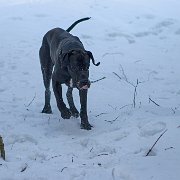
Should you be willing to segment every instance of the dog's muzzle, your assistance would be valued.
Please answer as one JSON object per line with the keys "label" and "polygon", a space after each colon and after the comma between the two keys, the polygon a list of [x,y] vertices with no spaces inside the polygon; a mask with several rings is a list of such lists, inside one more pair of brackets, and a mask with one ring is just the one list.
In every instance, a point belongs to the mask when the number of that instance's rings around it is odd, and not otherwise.
{"label": "dog's muzzle", "polygon": [[70,79],[69,86],[73,88],[75,88],[75,87],[80,90],[88,90],[86,89],[90,88],[91,83],[90,82],[89,80],[85,81],[79,81],[75,84],[74,84],[72,79]]}
{"label": "dog's muzzle", "polygon": [[80,90],[88,90],[86,89],[90,88],[90,84],[91,84],[89,80],[85,81],[81,81],[77,82],[77,88]]}

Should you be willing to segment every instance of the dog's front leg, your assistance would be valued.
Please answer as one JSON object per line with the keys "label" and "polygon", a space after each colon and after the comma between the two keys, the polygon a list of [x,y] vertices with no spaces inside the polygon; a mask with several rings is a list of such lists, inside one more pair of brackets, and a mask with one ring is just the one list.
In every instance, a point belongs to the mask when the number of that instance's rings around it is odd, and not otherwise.
{"label": "dog's front leg", "polygon": [[79,113],[74,104],[73,97],[72,93],[73,89],[72,87],[68,87],[68,89],[66,95],[70,109],[72,116],[77,118],[78,116],[79,118]]}
{"label": "dog's front leg", "polygon": [[63,101],[62,94],[62,87],[60,83],[52,79],[52,83],[53,89],[55,96],[58,108],[61,113],[61,117],[64,119],[69,119],[71,117],[71,113],[69,109],[68,109]]}
{"label": "dog's front leg", "polygon": [[92,127],[89,123],[88,121],[87,110],[87,90],[79,90],[80,101],[81,107],[80,113],[81,123],[81,127],[82,129],[91,130],[91,126]]}

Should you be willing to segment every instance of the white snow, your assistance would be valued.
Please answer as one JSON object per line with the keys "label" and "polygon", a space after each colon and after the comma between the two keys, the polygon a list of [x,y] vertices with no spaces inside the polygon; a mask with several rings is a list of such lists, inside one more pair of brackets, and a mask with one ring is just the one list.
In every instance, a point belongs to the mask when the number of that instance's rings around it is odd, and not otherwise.
{"label": "white snow", "polygon": [[[6,155],[6,162],[0,157],[0,180],[93,180],[180,180],[180,145],[179,141],[180,133],[180,49],[180,1],[176,0],[85,0],[65,0],[0,0],[0,134],[4,140]],[[40,113],[44,104],[44,91],[38,54],[43,35],[52,28],[60,27],[65,29],[78,19],[91,16],[91,19],[76,26],[71,33],[79,37],[87,49],[93,52],[96,62],[100,61],[101,65],[97,67],[91,65],[90,77],[93,81],[103,77],[107,78],[91,85],[88,96],[88,107],[89,121],[95,127],[90,131],[80,129],[80,119],[65,120],[61,118],[52,91],[52,104],[53,114],[49,115]],[[159,137],[167,128],[167,131],[156,144],[149,156],[145,156],[148,151]],[[78,108],[80,107],[77,89],[74,90],[75,102]],[[133,98],[136,84],[137,94],[135,100],[135,109],[133,105]],[[66,90],[64,85],[64,96]]]}

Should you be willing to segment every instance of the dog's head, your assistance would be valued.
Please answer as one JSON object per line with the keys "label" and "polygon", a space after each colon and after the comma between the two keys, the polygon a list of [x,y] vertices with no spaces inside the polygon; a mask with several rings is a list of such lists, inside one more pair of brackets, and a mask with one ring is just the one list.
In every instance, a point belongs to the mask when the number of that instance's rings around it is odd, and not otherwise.
{"label": "dog's head", "polygon": [[77,50],[73,50],[66,54],[65,54],[61,64],[62,68],[66,68],[72,79],[70,83],[73,84],[70,86],[75,87],[76,87],[80,90],[87,89],[90,87],[89,75],[90,59],[91,59],[94,65],[98,66],[100,63],[95,64],[95,62],[92,53],[89,51]]}

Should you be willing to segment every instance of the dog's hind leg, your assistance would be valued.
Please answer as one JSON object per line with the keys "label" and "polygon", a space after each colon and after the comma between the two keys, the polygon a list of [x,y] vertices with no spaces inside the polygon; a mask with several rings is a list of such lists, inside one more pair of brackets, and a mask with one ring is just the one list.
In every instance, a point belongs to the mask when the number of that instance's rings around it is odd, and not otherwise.
{"label": "dog's hind leg", "polygon": [[50,57],[50,53],[48,45],[44,42],[43,42],[41,47],[39,53],[40,60],[42,73],[43,77],[43,80],[45,88],[45,103],[44,107],[42,111],[42,113],[46,113],[48,114],[52,113],[50,102],[51,94],[50,88],[50,84],[52,76],[53,65],[52,61]]}
{"label": "dog's hind leg", "polygon": [[70,109],[72,116],[77,118],[78,116],[79,118],[79,113],[74,104],[73,97],[72,93],[73,89],[72,87],[68,87],[68,89],[66,95],[67,99]]}

